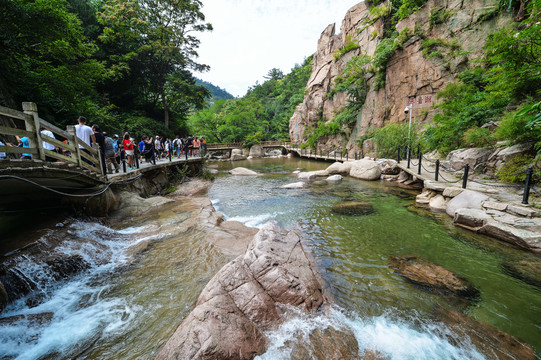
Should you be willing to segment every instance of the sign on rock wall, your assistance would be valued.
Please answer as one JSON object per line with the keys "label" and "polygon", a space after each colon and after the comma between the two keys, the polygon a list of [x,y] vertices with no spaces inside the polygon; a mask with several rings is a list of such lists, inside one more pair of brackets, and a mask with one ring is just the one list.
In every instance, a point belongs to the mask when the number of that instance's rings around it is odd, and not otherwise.
{"label": "sign on rock wall", "polygon": [[422,108],[433,107],[436,103],[436,94],[427,94],[423,95],[419,95],[414,97],[410,97],[406,99],[406,105],[408,105],[412,104],[414,109],[415,108]]}

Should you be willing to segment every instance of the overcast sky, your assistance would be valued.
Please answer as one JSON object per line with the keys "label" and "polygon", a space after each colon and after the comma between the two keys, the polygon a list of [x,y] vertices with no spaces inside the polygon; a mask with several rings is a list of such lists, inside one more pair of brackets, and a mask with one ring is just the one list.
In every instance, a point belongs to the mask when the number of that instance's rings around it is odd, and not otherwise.
{"label": "overcast sky", "polygon": [[287,75],[296,64],[302,63],[304,59],[315,52],[320,35],[327,25],[336,23],[338,33],[343,18],[349,8],[361,1],[359,0],[202,0],[206,21],[213,25],[214,31],[198,35],[201,41],[198,62],[211,66],[211,71],[203,73],[195,73],[195,76],[227,90],[235,96],[243,96],[249,87],[254,85],[256,81],[263,82],[263,77],[271,68],[279,68]]}

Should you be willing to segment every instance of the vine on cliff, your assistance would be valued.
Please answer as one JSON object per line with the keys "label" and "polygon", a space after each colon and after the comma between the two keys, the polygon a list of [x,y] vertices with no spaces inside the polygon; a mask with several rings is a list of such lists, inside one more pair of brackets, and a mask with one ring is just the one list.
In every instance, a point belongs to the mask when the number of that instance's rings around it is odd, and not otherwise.
{"label": "vine on cliff", "polygon": [[469,145],[472,138],[479,138],[478,134],[486,133],[482,125],[490,123],[496,130],[485,136],[499,140],[505,140],[512,144],[529,141],[537,142],[537,149],[541,151],[541,0],[533,0],[527,4],[524,10],[523,20],[509,27],[501,29],[490,35],[484,49],[483,61],[478,62],[475,67],[467,70],[458,75],[458,82],[448,85],[437,97],[442,100],[439,106],[439,111],[434,118],[434,123],[424,132],[428,147],[446,152]]}

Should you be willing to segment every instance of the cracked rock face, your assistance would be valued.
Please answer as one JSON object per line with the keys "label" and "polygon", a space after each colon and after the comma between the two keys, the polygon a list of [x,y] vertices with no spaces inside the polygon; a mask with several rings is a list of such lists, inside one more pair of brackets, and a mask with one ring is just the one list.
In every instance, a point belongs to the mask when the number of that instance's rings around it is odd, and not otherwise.
{"label": "cracked rock face", "polygon": [[320,308],[324,301],[322,286],[313,270],[301,244],[299,236],[295,231],[287,231],[275,225],[267,225],[257,233],[246,252],[222,268],[205,287],[192,311],[157,355],[156,359],[251,359],[255,356],[264,352],[266,348],[266,341],[262,332],[280,321],[281,309],[280,304],[294,306],[308,313],[314,313]]}
{"label": "cracked rock face", "polygon": [[[438,102],[435,95],[449,84],[456,81],[456,74],[462,72],[469,63],[482,56],[482,49],[489,33],[508,24],[513,20],[510,16],[501,16],[488,21],[478,22],[480,15],[499,4],[497,0],[450,1],[440,0],[429,0],[423,7],[397,24],[395,29],[399,33],[407,28],[411,34],[414,29],[421,32],[424,38],[435,39],[455,40],[468,55],[456,56],[450,53],[439,56],[428,57],[421,47],[423,40],[421,36],[414,35],[404,43],[402,48],[396,51],[387,63],[384,86],[376,90],[376,76],[372,73],[366,75],[365,79],[370,87],[363,107],[354,125],[346,135],[336,135],[321,139],[319,145],[320,149],[345,148],[351,153],[360,151],[358,140],[374,128],[380,128],[389,123],[408,123],[408,116],[402,111],[412,97],[416,100],[411,113],[414,121],[423,124],[431,123],[435,113],[433,105]],[[383,39],[383,20],[373,15],[365,2],[361,2],[348,10],[343,20],[339,34],[334,24],[329,25],[321,34],[313,60],[312,73],[306,87],[307,93],[302,103],[298,105],[290,121],[289,131],[291,142],[301,142],[305,137],[305,130],[313,128],[322,118],[330,121],[348,102],[347,94],[341,91],[330,97],[326,96],[334,87],[335,81],[351,58],[358,55],[374,56],[377,47]],[[438,10],[450,14],[448,21],[435,26],[430,25],[431,12]],[[337,60],[333,56],[338,49],[343,49],[348,42],[353,42],[359,46]],[[372,150],[370,144],[365,141],[363,148],[366,153]],[[381,3],[380,8],[387,4]],[[440,48],[445,54],[446,49]]]}

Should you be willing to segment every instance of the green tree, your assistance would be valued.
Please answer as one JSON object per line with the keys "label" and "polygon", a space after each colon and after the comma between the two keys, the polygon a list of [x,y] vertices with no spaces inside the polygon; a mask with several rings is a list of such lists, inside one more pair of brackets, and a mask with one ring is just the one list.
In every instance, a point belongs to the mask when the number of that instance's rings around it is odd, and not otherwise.
{"label": "green tree", "polygon": [[[204,89],[190,89],[187,94],[188,87],[198,88],[194,81],[190,80],[185,70],[205,71],[209,67],[195,62],[199,41],[193,33],[212,30],[212,26],[204,22],[205,18],[201,10],[202,3],[198,0],[135,0],[131,1],[115,0],[107,0],[100,15],[100,21],[105,26],[101,40],[106,44],[123,47],[119,51],[110,53],[111,70],[119,77],[136,70],[143,80],[136,83],[140,88],[143,100],[155,108],[159,108],[163,113],[164,127],[169,128],[172,105],[176,103],[176,110],[182,109],[178,105],[178,97],[193,103],[187,103],[195,107],[204,106],[199,97],[194,94],[202,94],[208,96]],[[182,115],[186,115],[188,106],[183,108]]]}
{"label": "green tree", "polygon": [[[32,101],[38,104],[41,116],[47,118],[72,117],[85,110],[91,104],[99,104],[101,100],[96,90],[96,83],[103,80],[107,75],[103,63],[92,58],[98,47],[85,37],[80,21],[75,14],[69,12],[68,3],[64,0],[40,0],[32,1],[10,0],[0,0],[0,75],[0,84],[2,88],[9,89],[9,96],[17,103],[24,101]],[[95,109],[99,106],[90,106]]]}

